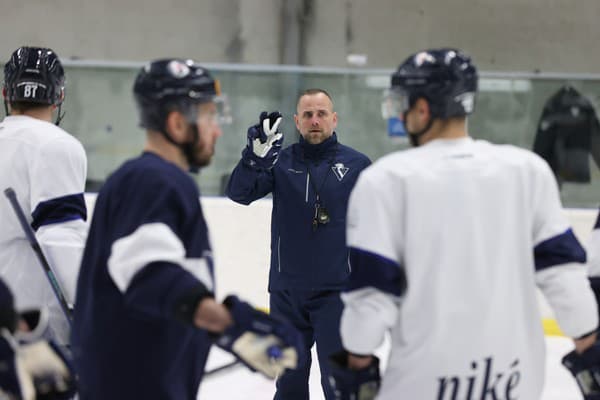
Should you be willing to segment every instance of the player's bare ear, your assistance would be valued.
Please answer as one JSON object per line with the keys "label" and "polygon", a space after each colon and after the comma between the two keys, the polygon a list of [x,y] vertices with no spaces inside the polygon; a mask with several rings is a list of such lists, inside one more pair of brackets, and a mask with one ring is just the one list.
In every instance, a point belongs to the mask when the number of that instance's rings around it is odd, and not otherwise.
{"label": "player's bare ear", "polygon": [[166,118],[165,128],[170,137],[177,143],[185,143],[187,140],[187,122],[185,116],[181,112],[177,111],[171,111]]}
{"label": "player's bare ear", "polygon": [[430,114],[430,108],[428,103],[424,98],[420,98],[416,100],[414,107],[419,115],[419,116],[424,117],[428,117]]}
{"label": "player's bare ear", "polygon": [[300,130],[299,118],[297,114],[294,114],[294,121],[297,129]]}

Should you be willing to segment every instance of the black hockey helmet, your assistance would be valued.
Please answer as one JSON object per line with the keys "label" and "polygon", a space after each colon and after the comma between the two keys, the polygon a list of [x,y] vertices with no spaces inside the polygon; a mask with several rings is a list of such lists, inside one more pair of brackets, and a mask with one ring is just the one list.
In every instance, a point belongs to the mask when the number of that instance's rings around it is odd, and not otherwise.
{"label": "black hockey helmet", "polygon": [[62,103],[65,80],[64,70],[56,53],[49,48],[33,47],[21,47],[14,51],[9,61],[4,66],[4,88],[3,92],[5,101],[9,103],[18,102],[23,102],[58,106]]}
{"label": "black hockey helmet", "polygon": [[438,118],[442,119],[465,116],[473,112],[477,89],[478,73],[469,56],[457,49],[444,48],[421,51],[408,57],[391,76],[391,87],[385,102],[384,117],[388,117],[402,115],[412,107],[418,98],[425,98],[429,105],[433,119]]}
{"label": "black hockey helmet", "polygon": [[220,106],[219,115],[221,123],[228,122],[229,116],[226,100],[221,94],[219,81],[213,78],[208,70],[190,60],[174,59],[161,59],[150,62],[139,71],[134,84],[133,91],[139,114],[141,127],[165,133],[166,118],[171,111],[177,110],[181,112],[191,121],[195,119],[195,107],[191,107],[197,104],[211,101]]}

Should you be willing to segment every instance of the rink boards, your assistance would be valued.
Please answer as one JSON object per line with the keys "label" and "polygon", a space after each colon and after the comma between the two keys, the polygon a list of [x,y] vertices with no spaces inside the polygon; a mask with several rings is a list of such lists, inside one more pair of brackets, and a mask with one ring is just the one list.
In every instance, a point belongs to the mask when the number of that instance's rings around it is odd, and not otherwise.
{"label": "rink boards", "polygon": [[[216,268],[217,296],[222,297],[229,293],[235,293],[261,308],[265,309],[269,306],[267,287],[270,250],[270,220],[272,204],[270,199],[258,200],[248,206],[240,205],[224,197],[203,197],[201,201],[205,217],[209,227]],[[596,209],[566,209],[565,213],[571,222],[574,232],[583,244],[586,244],[598,213]],[[545,333],[549,335],[560,335],[560,331],[548,306],[542,296],[539,295]],[[86,198],[89,214],[92,215],[95,194],[87,193]]]}

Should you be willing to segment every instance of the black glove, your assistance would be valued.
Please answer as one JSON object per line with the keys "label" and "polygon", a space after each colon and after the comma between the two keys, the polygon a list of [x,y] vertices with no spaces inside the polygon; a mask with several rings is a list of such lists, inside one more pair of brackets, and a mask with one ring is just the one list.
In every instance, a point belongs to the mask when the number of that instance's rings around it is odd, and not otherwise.
{"label": "black glove", "polygon": [[379,360],[376,356],[372,356],[373,360],[368,367],[358,370],[353,370],[348,368],[348,352],[343,351],[330,355],[330,371],[329,382],[334,392],[336,400],[370,400],[374,399],[378,392],[381,384],[381,378],[379,368]]}
{"label": "black glove", "polygon": [[574,350],[562,358],[562,363],[574,376],[583,394],[585,400],[600,400],[600,342],[597,342],[580,355]]}
{"label": "black glove", "polygon": [[216,345],[232,353],[243,363],[253,371],[258,371],[270,378],[275,378],[283,373],[286,368],[295,369],[304,362],[304,345],[300,333],[292,326],[255,309],[247,303],[239,300],[236,296],[230,296],[225,299],[224,303],[231,313],[234,322],[232,326],[216,339]]}
{"label": "black glove", "polygon": [[41,340],[39,341],[20,346],[14,338],[5,331],[0,337],[0,399],[3,393],[8,399],[27,399],[34,398],[38,400],[67,400],[72,398],[76,392],[75,373],[72,365],[66,356],[54,343]]}
{"label": "black glove", "polygon": [[270,169],[277,161],[283,140],[283,134],[278,129],[282,119],[282,115],[277,111],[270,113],[264,111],[260,114],[259,123],[248,128],[247,135],[247,145],[242,153],[242,157],[245,163],[252,167],[263,169]]}
{"label": "black glove", "polygon": [[39,309],[30,309],[20,312],[19,317],[22,324],[26,325],[27,330],[17,330],[14,334],[15,338],[22,344],[35,342],[42,339],[47,340],[52,338],[49,327],[49,315],[46,307]]}

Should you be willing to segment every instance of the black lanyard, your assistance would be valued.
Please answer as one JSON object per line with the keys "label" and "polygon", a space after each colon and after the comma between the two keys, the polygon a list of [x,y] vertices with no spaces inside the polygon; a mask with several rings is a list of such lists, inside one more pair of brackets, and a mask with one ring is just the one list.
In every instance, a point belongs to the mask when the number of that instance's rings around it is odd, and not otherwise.
{"label": "black lanyard", "polygon": [[331,164],[328,164],[327,170],[324,177],[321,182],[321,184],[317,187],[315,183],[311,173],[310,172],[310,168],[307,164],[307,173],[310,185],[315,193],[316,197],[316,203],[320,203],[320,196],[319,194],[325,183],[328,177],[329,173],[329,169],[333,164],[329,163]]}
{"label": "black lanyard", "polygon": [[316,198],[317,204],[320,200],[320,196],[319,194],[324,186],[329,175],[329,171],[334,164],[337,155],[338,147],[338,143],[336,143],[334,151],[333,156],[329,158],[325,175],[320,185],[316,185],[313,178],[313,174],[311,174],[310,163],[303,157],[304,161],[306,162],[307,172],[308,177],[310,185],[316,194]]}
{"label": "black lanyard", "polygon": [[333,165],[335,161],[337,155],[338,145],[336,145],[333,156],[329,159],[325,173],[320,185],[317,185],[312,178],[310,170],[310,162],[307,162],[307,172],[308,178],[310,185],[314,191],[316,196],[316,200],[314,205],[315,211],[312,221],[313,232],[314,230],[315,232],[319,224],[323,225],[327,224],[330,220],[330,218],[326,208],[321,205],[320,194],[319,194],[323,188],[329,175],[329,171]]}

